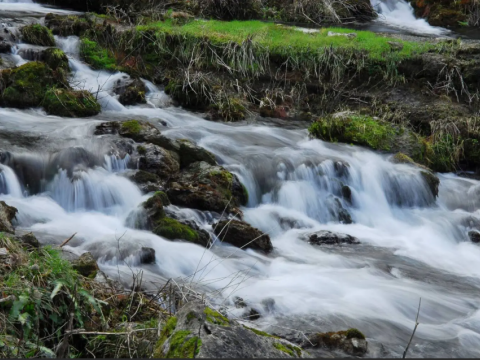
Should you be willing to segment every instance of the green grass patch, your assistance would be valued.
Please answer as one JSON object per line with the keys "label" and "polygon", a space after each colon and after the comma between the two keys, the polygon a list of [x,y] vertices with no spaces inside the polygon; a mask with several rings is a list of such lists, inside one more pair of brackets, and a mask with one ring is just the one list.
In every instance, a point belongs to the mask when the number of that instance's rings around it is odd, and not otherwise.
{"label": "green grass patch", "polygon": [[[399,40],[381,36],[369,31],[362,31],[340,28],[323,28],[317,33],[307,34],[293,28],[259,21],[232,21],[228,22],[213,20],[198,20],[179,26],[174,25],[170,19],[165,21],[137,27],[139,31],[154,30],[169,34],[191,36],[200,38],[207,37],[213,44],[223,44],[229,42],[241,43],[247,39],[251,39],[256,43],[265,47],[272,53],[283,53],[287,51],[291,53],[315,52],[323,48],[339,48],[365,52],[372,59],[382,62],[387,60],[386,54],[395,54],[395,58],[401,59],[410,57],[415,54],[427,51],[434,46],[426,42],[414,42]],[[329,31],[340,33],[356,33],[357,37],[352,39],[342,36],[328,36]],[[392,52],[388,41],[394,41],[403,44],[403,50]]]}
{"label": "green grass patch", "polygon": [[116,61],[114,57],[107,49],[103,48],[97,44],[97,42],[90,40],[86,38],[82,38],[80,44],[80,55],[83,60],[96,69],[104,69],[113,71],[117,70]]}

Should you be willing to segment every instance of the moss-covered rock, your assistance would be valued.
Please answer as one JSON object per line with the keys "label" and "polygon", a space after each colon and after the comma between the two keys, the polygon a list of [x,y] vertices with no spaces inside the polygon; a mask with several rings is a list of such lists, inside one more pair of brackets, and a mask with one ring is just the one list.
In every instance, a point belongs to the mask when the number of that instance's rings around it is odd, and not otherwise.
{"label": "moss-covered rock", "polygon": [[179,239],[194,243],[196,243],[200,240],[200,236],[197,232],[189,226],[181,223],[178,220],[166,217],[160,219],[156,222],[156,226],[153,230],[154,233],[158,235],[166,238],[170,240],[175,240]]}
{"label": "moss-covered rock", "polygon": [[214,310],[208,307],[206,307],[204,311],[204,312],[206,316],[206,321],[211,323],[214,324],[224,326],[229,326],[230,324],[229,320],[224,316],[217,311]]}
{"label": "moss-covered rock", "polygon": [[42,25],[38,24],[31,24],[33,25],[28,25],[21,28],[20,31],[22,36],[22,40],[27,43],[35,45],[46,46],[55,46],[55,40],[50,30],[46,27]]}
{"label": "moss-covered rock", "polygon": [[92,24],[88,21],[86,17],[81,16],[69,15],[62,15],[50,13],[45,16],[45,25],[51,30],[53,34],[63,36],[68,36],[72,35],[79,36],[83,35],[84,33],[92,27]]}
{"label": "moss-covered rock", "polygon": [[49,89],[45,95],[45,99],[43,105],[48,114],[66,117],[87,117],[97,115],[101,110],[100,105],[92,95],[90,92],[83,90],[51,89]]}
{"label": "moss-covered rock", "polygon": [[21,108],[35,107],[40,106],[48,89],[58,85],[58,80],[53,70],[43,63],[39,62],[30,62],[17,68],[5,70],[0,73],[0,79],[3,84],[3,89],[0,85],[1,97],[1,102],[3,106]]}
{"label": "moss-covered rock", "polygon": [[180,156],[180,163],[182,168],[186,167],[195,162],[202,161],[206,162],[211,165],[217,165],[215,157],[212,153],[205,149],[195,145],[190,140],[184,139],[177,140],[178,146],[178,152]]}
{"label": "moss-covered rock", "polygon": [[80,56],[82,60],[83,60],[95,69],[102,70],[106,70],[113,71],[117,70],[116,60],[112,53],[108,50],[102,47],[95,42],[87,38],[82,38],[80,44]]}
{"label": "moss-covered rock", "polygon": [[67,74],[70,70],[68,58],[65,53],[61,50],[56,48],[50,48],[43,51],[41,57],[42,61],[46,63],[52,70],[57,70],[61,69]]}
{"label": "moss-covered rock", "polygon": [[96,275],[99,269],[96,261],[93,257],[91,253],[87,252],[83,254],[77,259],[72,261],[72,267],[81,275],[93,279]]}
{"label": "moss-covered rock", "polygon": [[241,183],[236,176],[220,166],[213,166],[203,161],[193,163],[183,170],[169,183],[167,193],[173,204],[203,210],[215,211],[221,214],[224,210],[230,212],[240,205],[245,205],[248,200]]}

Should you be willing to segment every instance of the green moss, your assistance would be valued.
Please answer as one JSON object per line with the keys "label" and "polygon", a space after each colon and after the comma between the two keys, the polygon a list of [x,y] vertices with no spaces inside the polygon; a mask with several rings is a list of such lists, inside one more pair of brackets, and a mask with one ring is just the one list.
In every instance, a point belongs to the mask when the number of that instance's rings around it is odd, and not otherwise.
{"label": "green moss", "polygon": [[189,322],[196,318],[196,313],[194,311],[190,311],[187,315],[187,322]]}
{"label": "green moss", "polygon": [[260,336],[262,336],[274,338],[279,338],[279,337],[272,335],[260,330],[243,325],[243,327],[251,331]]}
{"label": "green moss", "polygon": [[146,154],[146,150],[144,146],[139,145],[138,147],[137,145],[137,150],[140,155],[144,155]]}
{"label": "green moss", "polygon": [[1,79],[6,87],[1,97],[2,103],[6,106],[20,108],[35,107],[39,106],[44,98],[46,91],[57,84],[57,80],[53,71],[43,63],[39,62],[30,62],[17,68],[1,72]]}
{"label": "green moss", "polygon": [[390,151],[397,137],[403,134],[403,129],[395,126],[390,123],[372,118],[372,117],[360,115],[352,115],[345,117],[330,117],[322,118],[315,122],[308,128],[311,135],[320,139],[328,141],[350,143],[358,145],[368,146],[372,149]]}
{"label": "green moss", "polygon": [[172,240],[180,239],[185,240],[191,242],[196,242],[199,238],[198,233],[190,227],[181,223],[177,220],[170,218],[166,217],[157,221],[155,229],[153,231],[155,234],[166,238]]}
{"label": "green moss", "polygon": [[211,323],[223,326],[229,326],[230,324],[229,320],[218,312],[208,307],[206,307],[204,311],[206,315],[206,321],[210,322]]}
{"label": "green moss", "polygon": [[168,352],[165,357],[168,358],[194,358],[199,352],[202,344],[201,340],[197,337],[193,337],[187,338],[192,332],[185,330],[181,330],[183,331],[178,331],[173,334],[170,340],[170,346]]}
{"label": "green moss", "polygon": [[59,116],[68,117],[87,117],[97,115],[101,110],[100,105],[92,95],[92,94],[87,91],[78,91],[62,89],[49,89],[45,95],[43,105],[47,113]]}
{"label": "green moss", "polygon": [[366,339],[365,335],[357,329],[356,328],[352,328],[346,331],[346,335],[347,339],[357,338],[360,339]]}
{"label": "green moss", "polygon": [[96,69],[103,69],[113,71],[117,70],[116,61],[113,55],[107,50],[98,45],[95,41],[90,40],[86,38],[82,38],[80,44],[80,55],[83,60]]}
{"label": "green moss", "polygon": [[158,196],[161,200],[164,206],[167,206],[171,204],[170,200],[169,200],[168,196],[165,192],[161,191],[157,191],[154,196]]}
{"label": "green moss", "polygon": [[23,41],[30,44],[42,46],[55,46],[55,41],[53,35],[49,29],[39,24],[31,24],[33,25],[28,25],[21,28],[20,31],[22,35]]}
{"label": "green moss", "polygon": [[177,317],[173,316],[169,318],[164,326],[161,331],[159,339],[156,344],[153,356],[155,358],[164,358],[162,349],[164,344],[167,340],[173,333],[177,325],[177,321],[178,321]]}
{"label": "green moss", "polygon": [[69,65],[68,58],[65,53],[61,50],[56,48],[50,48],[45,50],[42,54],[43,60],[51,69],[56,70],[61,69],[66,72],[70,71]]}
{"label": "green moss", "polygon": [[287,354],[292,357],[300,357],[302,352],[302,350],[298,347],[286,344],[276,342],[273,344],[275,348]]}
{"label": "green moss", "polygon": [[129,133],[131,135],[138,135],[142,129],[142,127],[141,123],[137,120],[129,120],[122,123],[122,128],[121,126],[122,131]]}
{"label": "green moss", "polygon": [[414,161],[408,156],[402,153],[398,152],[393,156],[391,160],[393,163],[400,164],[414,164]]}

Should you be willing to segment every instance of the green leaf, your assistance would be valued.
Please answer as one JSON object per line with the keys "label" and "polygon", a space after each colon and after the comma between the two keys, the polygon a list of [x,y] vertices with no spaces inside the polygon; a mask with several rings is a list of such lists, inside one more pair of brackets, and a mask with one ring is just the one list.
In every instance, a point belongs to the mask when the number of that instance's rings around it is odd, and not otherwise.
{"label": "green leaf", "polygon": [[25,325],[28,321],[30,316],[31,315],[27,313],[23,313],[18,316],[18,321],[23,325]]}

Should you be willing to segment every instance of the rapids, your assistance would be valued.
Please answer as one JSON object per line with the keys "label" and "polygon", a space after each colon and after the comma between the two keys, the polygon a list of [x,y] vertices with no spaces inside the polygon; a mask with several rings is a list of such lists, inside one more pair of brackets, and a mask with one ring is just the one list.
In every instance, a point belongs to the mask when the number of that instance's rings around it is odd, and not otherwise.
{"label": "rapids", "polygon": [[[66,249],[78,255],[88,250],[97,258],[103,271],[129,285],[133,271],[143,271],[144,285],[153,291],[171,278],[205,293],[217,306],[224,306],[233,317],[243,315],[233,304],[233,298],[238,295],[264,315],[254,325],[287,336],[299,331],[328,331],[356,327],[366,334],[369,342],[369,356],[400,357],[412,331],[420,297],[422,301],[418,329],[408,355],[418,357],[480,357],[480,247],[468,241],[468,231],[480,224],[480,182],[450,174],[440,174],[439,198],[433,199],[417,169],[407,165],[395,165],[388,161],[390,154],[379,154],[360,147],[309,140],[306,129],[264,119],[231,124],[206,121],[201,116],[172,106],[164,92],[146,81],[148,105],[123,107],[112,90],[129,77],[125,74],[92,70],[78,59],[78,37],[56,38],[57,44],[69,55],[73,87],[91,90],[100,100],[103,112],[93,119],[66,119],[47,115],[41,110],[0,109],[0,148],[6,151],[0,160],[0,199],[19,209],[17,230],[34,232],[43,244],[57,244],[76,233]],[[109,139],[92,135],[96,126],[103,121],[132,119],[149,120],[169,137],[190,139],[215,154],[219,163],[238,176],[249,192],[249,204],[243,209],[246,221],[270,234],[275,250],[269,257],[250,250],[244,251],[217,241],[210,250],[188,243],[168,241],[149,232],[131,228],[129,218],[148,197],[124,176],[128,160],[109,155]],[[327,230],[349,234],[361,240],[361,245],[339,247],[313,247],[301,238],[317,230]],[[170,206],[170,210],[210,231],[215,214]],[[139,265],[136,253],[143,245],[156,250],[156,265]],[[338,202],[350,212],[354,224],[339,223]],[[351,204],[341,198],[342,185],[348,185],[352,191]],[[44,13],[52,11],[25,0],[22,5]],[[20,4],[2,1],[0,8]]]}

